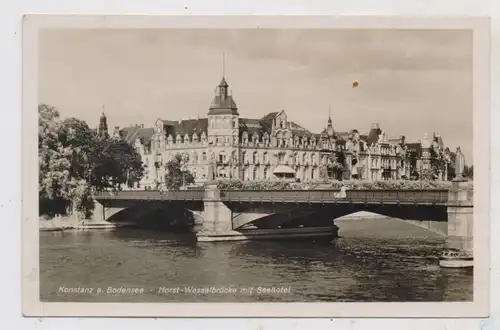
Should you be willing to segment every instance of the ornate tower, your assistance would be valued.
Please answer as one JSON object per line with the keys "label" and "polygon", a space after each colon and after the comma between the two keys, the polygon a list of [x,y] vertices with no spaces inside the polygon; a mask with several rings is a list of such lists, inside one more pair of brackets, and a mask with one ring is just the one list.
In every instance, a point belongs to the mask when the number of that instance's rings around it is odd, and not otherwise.
{"label": "ornate tower", "polygon": [[100,122],[98,130],[98,134],[100,138],[108,138],[109,136],[108,128],[107,123],[107,119],[103,111],[102,114],[100,118]]}
{"label": "ornate tower", "polygon": [[210,106],[208,114],[208,133],[207,131],[209,142],[213,145],[232,145],[238,143],[239,121],[238,123],[239,115],[236,104],[233,99],[232,95],[229,94],[228,89],[229,86],[223,76],[222,79],[216,89],[214,98]]}
{"label": "ornate tower", "polygon": [[209,162],[214,164],[215,177],[231,177],[240,176],[238,167],[239,159],[238,147],[239,139],[239,115],[236,104],[233,99],[228,90],[229,86],[223,76],[219,84],[216,88],[215,95],[208,112],[208,121],[207,136],[209,144]]}

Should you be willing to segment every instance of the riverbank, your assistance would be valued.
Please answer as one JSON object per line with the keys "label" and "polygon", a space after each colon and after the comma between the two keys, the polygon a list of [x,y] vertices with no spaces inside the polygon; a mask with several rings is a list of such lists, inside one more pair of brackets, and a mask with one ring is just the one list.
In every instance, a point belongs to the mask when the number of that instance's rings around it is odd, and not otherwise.
{"label": "riverbank", "polygon": [[[129,227],[132,225],[125,223],[115,224],[110,222],[90,219],[83,220],[79,220],[74,217],[68,216],[62,216],[48,219],[41,217],[39,223],[39,231],[54,231],[77,230],[111,229],[122,227]],[[361,220],[383,218],[387,217],[368,212],[362,211],[336,219],[337,220]]]}
{"label": "riverbank", "polygon": [[89,219],[83,220],[77,220],[76,218],[68,216],[62,217],[57,217],[49,219],[45,219],[41,218],[39,222],[39,231],[54,231],[77,230],[102,229],[113,229],[118,227],[117,225],[106,221],[101,221]]}

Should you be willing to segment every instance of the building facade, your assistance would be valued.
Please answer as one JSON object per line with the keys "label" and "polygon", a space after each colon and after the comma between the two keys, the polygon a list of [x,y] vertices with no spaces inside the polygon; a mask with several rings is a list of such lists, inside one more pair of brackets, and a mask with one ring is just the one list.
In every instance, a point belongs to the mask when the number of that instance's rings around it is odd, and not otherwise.
{"label": "building facade", "polygon": [[[157,119],[152,129],[137,125],[123,128],[115,127],[113,136],[133,143],[141,156],[146,169],[140,188],[155,188],[164,181],[166,163],[172,160],[178,155],[182,155],[182,168],[192,173],[196,183],[202,183],[212,176],[211,169],[215,178],[254,180],[291,179],[304,182],[320,181],[326,179],[392,180],[410,178],[413,172],[421,173],[423,169],[430,167],[431,148],[443,148],[442,138],[434,136],[434,140],[429,142],[427,138],[420,142],[407,144],[404,137],[389,138],[378,124],[373,124],[369,132],[363,135],[356,130],[348,132],[335,132],[330,115],[323,131],[319,133],[311,132],[290,119],[285,111],[272,112],[259,119],[241,117],[234,99],[228,89],[229,85],[223,77],[216,90],[206,118],[181,120]],[[101,127],[108,126],[101,120]]]}

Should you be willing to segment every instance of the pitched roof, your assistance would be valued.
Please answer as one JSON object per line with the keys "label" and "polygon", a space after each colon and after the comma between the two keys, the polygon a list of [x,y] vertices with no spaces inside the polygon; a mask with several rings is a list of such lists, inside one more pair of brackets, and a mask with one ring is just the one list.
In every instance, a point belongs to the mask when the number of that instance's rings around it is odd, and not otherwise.
{"label": "pitched roof", "polygon": [[123,128],[119,131],[120,136],[126,141],[129,143],[133,143],[138,137],[141,141],[141,143],[145,145],[149,143],[154,133],[154,128],[145,128],[141,126],[137,125],[136,126],[132,126]]}
{"label": "pitched roof", "polygon": [[177,134],[184,136],[186,133],[189,135],[196,133],[200,136],[204,131],[207,135],[208,122],[208,118],[201,118],[197,119],[190,119],[178,121],[174,121],[164,126],[166,135],[171,135],[175,138]]}
{"label": "pitched roof", "polygon": [[260,134],[258,135],[261,136],[266,132],[269,134],[271,133],[271,128],[273,127],[268,126],[267,123],[263,122],[258,119],[243,118],[239,118],[239,132],[240,136],[243,132],[247,132],[250,138],[254,133]]}
{"label": "pitched roof", "polygon": [[164,125],[176,125],[178,122],[179,121],[165,120],[160,120],[162,121]]}
{"label": "pitched roof", "polygon": [[271,121],[277,116],[279,112],[272,112],[270,113],[269,113],[260,119],[262,121]]}

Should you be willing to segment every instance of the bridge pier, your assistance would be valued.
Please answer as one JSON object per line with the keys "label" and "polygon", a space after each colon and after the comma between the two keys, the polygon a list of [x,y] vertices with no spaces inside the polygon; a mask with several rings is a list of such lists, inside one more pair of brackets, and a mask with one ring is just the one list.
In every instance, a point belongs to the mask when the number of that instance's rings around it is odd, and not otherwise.
{"label": "bridge pier", "polygon": [[204,206],[204,219],[200,230],[196,234],[198,241],[222,241],[245,240],[246,238],[240,233],[233,231],[232,222],[232,212],[221,200],[220,190],[218,189],[216,184],[208,184],[205,186],[204,199],[203,198]]}
{"label": "bridge pier", "polygon": [[448,194],[448,208],[447,206],[448,220],[447,237],[445,246],[448,250],[459,251],[455,253],[450,257],[441,258],[440,264],[444,267],[451,265],[450,267],[471,266],[473,261],[473,192],[466,180],[458,179],[452,182],[452,186]]}
{"label": "bridge pier", "polygon": [[204,205],[204,211],[203,222],[200,230],[196,232],[197,240],[201,242],[231,241],[248,240],[273,239],[291,239],[295,240],[306,239],[311,240],[328,239],[330,240],[337,236],[338,227],[334,226],[333,219],[330,226],[318,227],[284,228],[274,228],[242,229],[234,230],[235,226],[234,221],[235,216],[233,212],[221,199],[221,195],[220,191],[215,184],[207,184],[205,188],[203,201]]}
{"label": "bridge pier", "polygon": [[123,207],[107,207],[100,203],[96,201],[94,201],[94,209],[92,217],[91,221],[92,220],[102,222],[106,222],[110,217],[124,209]]}

